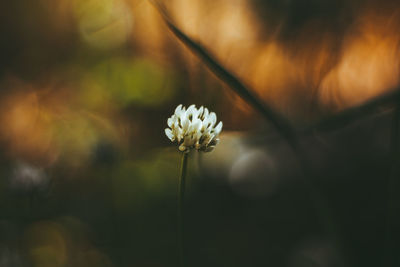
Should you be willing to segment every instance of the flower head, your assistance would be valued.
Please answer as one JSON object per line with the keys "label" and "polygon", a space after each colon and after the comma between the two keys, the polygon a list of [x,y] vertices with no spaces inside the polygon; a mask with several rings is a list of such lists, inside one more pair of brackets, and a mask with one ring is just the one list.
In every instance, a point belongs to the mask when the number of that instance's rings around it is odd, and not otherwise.
{"label": "flower head", "polygon": [[200,151],[208,152],[213,150],[219,141],[219,135],[222,129],[222,122],[219,122],[216,126],[217,119],[216,114],[201,106],[198,110],[194,105],[189,106],[187,110],[180,104],[175,110],[174,114],[167,120],[167,123],[170,128],[166,128],[165,132],[168,138],[172,141],[177,141],[180,151],[187,152],[194,148]]}

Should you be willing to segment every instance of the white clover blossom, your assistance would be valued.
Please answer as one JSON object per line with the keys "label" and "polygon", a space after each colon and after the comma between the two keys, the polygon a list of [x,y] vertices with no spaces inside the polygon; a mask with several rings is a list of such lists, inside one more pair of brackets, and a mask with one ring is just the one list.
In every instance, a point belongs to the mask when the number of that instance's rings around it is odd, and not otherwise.
{"label": "white clover blossom", "polygon": [[187,110],[180,104],[175,110],[174,114],[167,120],[167,123],[170,128],[166,128],[165,133],[172,142],[177,141],[180,151],[187,152],[194,148],[200,151],[208,152],[212,151],[219,141],[219,135],[222,129],[223,124],[220,121],[216,126],[217,119],[216,114],[201,106],[198,110],[194,105],[189,106]]}

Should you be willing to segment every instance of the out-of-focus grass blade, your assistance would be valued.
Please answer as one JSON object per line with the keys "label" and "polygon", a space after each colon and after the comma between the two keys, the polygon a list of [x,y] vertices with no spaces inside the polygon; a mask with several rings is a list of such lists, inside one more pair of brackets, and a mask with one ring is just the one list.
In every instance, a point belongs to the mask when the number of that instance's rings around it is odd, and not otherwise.
{"label": "out-of-focus grass blade", "polygon": [[363,104],[347,109],[320,121],[313,125],[307,128],[301,132],[308,133],[314,131],[330,131],[342,128],[352,123],[358,119],[362,118],[375,113],[377,109],[383,106],[399,103],[400,99],[400,88],[396,88],[387,93],[377,97]]}
{"label": "out-of-focus grass blade", "polygon": [[361,117],[364,117],[373,114],[379,107],[400,101],[400,88],[397,88],[384,95],[377,97],[361,105],[347,109],[337,114],[326,118],[302,130],[296,131],[291,125],[286,118],[277,113],[263,102],[254,94],[237,78],[219,63],[208,50],[197,42],[193,40],[181,31],[172,21],[165,8],[158,1],[150,0],[150,1],[160,13],[171,32],[187,47],[200,58],[213,73],[239,95],[243,99],[272,123],[283,136],[291,142],[297,133],[309,133],[313,131],[329,131],[345,127]]}
{"label": "out-of-focus grass blade", "polygon": [[162,16],[166,24],[173,34],[188,48],[201,59],[204,64],[222,81],[225,83],[233,90],[244,100],[256,110],[262,114],[265,118],[275,126],[278,132],[292,143],[294,136],[294,130],[286,119],[265,104],[254,94],[234,75],[223,67],[209,51],[197,42],[193,40],[181,31],[172,21],[165,8],[158,1],[150,1],[156,8]]}

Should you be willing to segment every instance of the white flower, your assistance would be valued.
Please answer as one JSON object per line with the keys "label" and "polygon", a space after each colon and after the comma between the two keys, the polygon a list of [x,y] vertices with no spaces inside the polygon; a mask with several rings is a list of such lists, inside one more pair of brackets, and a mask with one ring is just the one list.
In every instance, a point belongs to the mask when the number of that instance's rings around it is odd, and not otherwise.
{"label": "white flower", "polygon": [[222,129],[222,122],[219,122],[216,126],[217,118],[215,112],[209,112],[207,108],[203,108],[203,106],[198,109],[193,105],[189,106],[187,110],[181,104],[175,109],[175,113],[167,120],[167,123],[170,128],[165,128],[165,133],[172,142],[177,141],[180,151],[184,152],[188,152],[193,148],[198,149],[196,150],[207,152],[212,151],[219,141],[219,135]]}

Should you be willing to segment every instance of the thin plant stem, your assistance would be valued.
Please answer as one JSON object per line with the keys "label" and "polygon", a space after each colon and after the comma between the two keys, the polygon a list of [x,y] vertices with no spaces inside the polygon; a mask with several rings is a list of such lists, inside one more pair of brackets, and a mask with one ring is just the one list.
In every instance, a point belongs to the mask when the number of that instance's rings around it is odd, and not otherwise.
{"label": "thin plant stem", "polygon": [[184,205],[185,185],[186,181],[187,167],[188,153],[182,153],[181,165],[180,176],[178,186],[178,214],[177,212],[178,218],[178,227],[177,231],[178,235],[178,246],[179,254],[180,266],[183,267],[185,266],[184,261],[185,263],[184,256]]}

